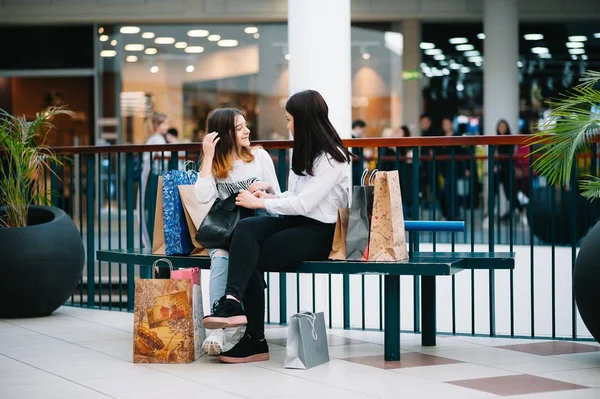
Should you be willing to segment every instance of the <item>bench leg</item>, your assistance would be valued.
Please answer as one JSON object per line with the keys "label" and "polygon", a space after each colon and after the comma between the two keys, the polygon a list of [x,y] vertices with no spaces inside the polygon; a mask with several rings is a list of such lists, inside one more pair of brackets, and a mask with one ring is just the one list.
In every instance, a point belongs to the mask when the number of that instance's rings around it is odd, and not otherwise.
{"label": "bench leg", "polygon": [[384,275],[385,301],[384,350],[384,360],[389,361],[396,361],[400,360],[400,276],[394,276]]}
{"label": "bench leg", "polygon": [[421,296],[422,314],[421,313],[422,321],[422,346],[436,346],[436,276],[422,276]]}

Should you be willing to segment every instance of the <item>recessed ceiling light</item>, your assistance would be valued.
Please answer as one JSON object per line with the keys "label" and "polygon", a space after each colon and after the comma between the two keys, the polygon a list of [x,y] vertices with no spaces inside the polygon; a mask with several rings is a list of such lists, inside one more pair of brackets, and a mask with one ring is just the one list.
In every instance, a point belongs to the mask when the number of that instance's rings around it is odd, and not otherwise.
{"label": "recessed ceiling light", "polygon": [[145,54],[149,55],[153,55],[157,54],[157,49],[155,48],[148,48],[145,50]]}
{"label": "recessed ceiling light", "polygon": [[211,34],[213,35],[209,35],[207,38],[209,41],[214,42],[221,40],[221,36],[217,34]]}
{"label": "recessed ceiling light", "polygon": [[479,67],[481,67],[482,63],[482,61],[478,61],[474,63],[476,64],[475,65]]}
{"label": "recessed ceiling light", "polygon": [[445,55],[441,54],[434,55],[433,59],[440,61],[440,60],[444,60],[446,58]]}
{"label": "recessed ceiling light", "polygon": [[439,62],[440,64],[440,65],[444,66],[448,66],[448,61],[443,60]]}
{"label": "recessed ceiling light", "polygon": [[585,54],[584,54],[581,56],[582,60],[588,60],[588,56]]}
{"label": "recessed ceiling light", "polygon": [[470,57],[467,59],[471,62],[477,63],[483,61],[483,58],[480,56],[473,56],[475,57]]}
{"label": "recessed ceiling light", "polygon": [[191,73],[192,71],[193,73],[195,69],[194,65],[190,65],[186,66],[186,72]]}
{"label": "recessed ceiling light", "polygon": [[368,53],[363,53],[362,56],[363,59],[366,60],[370,59],[371,57],[372,56]]}
{"label": "recessed ceiling light", "polygon": [[188,36],[193,37],[207,37],[209,34],[209,30],[197,29],[195,30],[189,30],[187,33]]}
{"label": "recessed ceiling light", "polygon": [[253,34],[258,32],[258,28],[253,26],[249,26],[251,27],[246,27],[244,30],[245,33],[249,34]]}
{"label": "recessed ceiling light", "polygon": [[463,66],[460,64],[452,63],[449,65],[450,69],[457,70],[461,68]]}
{"label": "recessed ceiling light", "polygon": [[429,50],[425,50],[425,54],[428,55],[435,55],[442,54],[442,50],[440,49],[427,49]]}
{"label": "recessed ceiling light", "polygon": [[530,41],[536,41],[545,39],[543,34],[536,33],[532,33],[530,34],[526,34],[524,35],[524,39]]}
{"label": "recessed ceiling light", "polygon": [[468,39],[464,37],[453,37],[455,38],[450,38],[449,41],[450,44],[463,44],[468,43]]}
{"label": "recessed ceiling light", "polygon": [[575,49],[570,49],[567,51],[571,54],[585,54],[585,49],[577,48]]}
{"label": "recessed ceiling light", "polygon": [[531,50],[532,53],[537,54],[544,54],[549,53],[549,52],[548,48],[544,47],[533,47]]}
{"label": "recessed ceiling light", "polygon": [[551,59],[552,57],[550,53],[543,53],[545,54],[540,54],[539,57],[543,59]]}
{"label": "recessed ceiling light", "polygon": [[577,60],[578,59],[577,55],[572,54],[571,57],[572,60]]}
{"label": "recessed ceiling light", "polygon": [[432,43],[427,42],[423,42],[421,43],[420,44],[420,48],[424,50],[433,49],[435,48],[435,45]]}
{"label": "recessed ceiling light", "polygon": [[104,42],[108,41],[109,37],[106,35],[101,35],[99,39],[100,41]]}
{"label": "recessed ceiling light", "polygon": [[587,37],[582,35],[576,35],[574,36],[569,36],[569,38],[568,38],[570,42],[582,42],[587,41]]}
{"label": "recessed ceiling light", "polygon": [[596,38],[600,38],[600,33],[594,33],[594,37]]}
{"label": "recessed ceiling light", "polygon": [[260,34],[258,33],[256,33],[252,36],[256,39],[258,39],[260,36]]}
{"label": "recessed ceiling light", "polygon": [[138,59],[138,57],[134,55],[130,55],[126,57],[126,61],[132,63],[137,61]]}
{"label": "recessed ceiling light", "polygon": [[150,69],[151,74],[152,73],[156,73],[159,72],[159,67],[155,65],[156,66],[152,66]]}
{"label": "recessed ceiling light", "polygon": [[204,47],[200,46],[187,46],[184,51],[187,53],[200,53],[204,52]]}
{"label": "recessed ceiling light", "polygon": [[144,45],[142,44],[128,44],[123,48],[127,51],[143,51],[144,49]]}
{"label": "recessed ceiling light", "polygon": [[456,50],[461,51],[470,51],[475,49],[473,45],[469,44],[462,44],[456,46]]}
{"label": "recessed ceiling light", "polygon": [[110,44],[113,46],[116,46],[117,44],[117,40],[115,40],[113,39]]}
{"label": "recessed ceiling light", "polygon": [[176,42],[175,38],[171,37],[158,37],[153,41],[157,44],[172,44]]}
{"label": "recessed ceiling light", "polygon": [[116,52],[115,50],[103,50],[100,52],[100,56],[103,57],[115,57],[117,53]]}
{"label": "recessed ceiling light", "polygon": [[189,45],[185,42],[176,42],[174,46],[177,48],[182,49],[187,47]]}
{"label": "recessed ceiling light", "polygon": [[120,28],[120,33],[125,34],[135,34],[140,32],[140,28],[136,26],[124,26]]}
{"label": "recessed ceiling light", "polygon": [[464,84],[462,83],[457,83],[456,88],[457,91],[463,91],[464,89]]}
{"label": "recessed ceiling light", "polygon": [[481,55],[479,51],[475,50],[471,51],[467,51],[462,54],[467,57],[479,56]]}
{"label": "recessed ceiling light", "polygon": [[445,67],[442,71],[443,74],[445,75],[449,75],[450,73],[450,71],[446,68]]}
{"label": "recessed ceiling light", "polygon": [[460,69],[461,73],[468,73],[472,70],[468,67],[464,66]]}
{"label": "recessed ceiling light", "polygon": [[238,41],[237,40],[229,39],[219,40],[218,45],[221,47],[234,47],[238,45]]}
{"label": "recessed ceiling light", "polygon": [[142,38],[147,39],[151,39],[155,37],[155,34],[152,32],[145,32],[142,34]]}
{"label": "recessed ceiling light", "polygon": [[517,65],[519,68],[523,67],[523,65],[522,61],[518,61],[517,64]]}
{"label": "recessed ceiling light", "polygon": [[482,40],[486,38],[486,35],[483,33],[478,33],[477,36],[477,38]]}
{"label": "recessed ceiling light", "polygon": [[582,48],[584,47],[584,43],[580,42],[567,42],[566,45],[567,48]]}
{"label": "recessed ceiling light", "polygon": [[104,29],[105,28],[101,27],[98,29],[98,33],[100,34],[104,33]]}

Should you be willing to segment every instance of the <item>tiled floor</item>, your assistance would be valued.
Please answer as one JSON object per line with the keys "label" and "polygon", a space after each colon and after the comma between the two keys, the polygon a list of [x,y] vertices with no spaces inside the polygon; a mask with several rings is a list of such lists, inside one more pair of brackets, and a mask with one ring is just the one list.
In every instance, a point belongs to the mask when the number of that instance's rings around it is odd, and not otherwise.
{"label": "tiled floor", "polygon": [[0,399],[62,399],[205,398],[209,399],[264,398],[314,399],[319,398],[406,398],[481,399],[501,396],[522,399],[600,399],[600,345],[593,343],[550,342],[469,337],[453,337],[439,338],[437,347],[420,347],[420,335],[402,335],[402,361],[386,363],[383,359],[382,333],[368,331],[330,330],[328,339],[331,362],[309,370],[284,369],[286,328],[268,326],[267,335],[271,349],[271,361],[241,365],[226,365],[206,356],[190,365],[138,365],[132,363],[132,314],[64,307],[48,318],[20,320],[0,320]]}

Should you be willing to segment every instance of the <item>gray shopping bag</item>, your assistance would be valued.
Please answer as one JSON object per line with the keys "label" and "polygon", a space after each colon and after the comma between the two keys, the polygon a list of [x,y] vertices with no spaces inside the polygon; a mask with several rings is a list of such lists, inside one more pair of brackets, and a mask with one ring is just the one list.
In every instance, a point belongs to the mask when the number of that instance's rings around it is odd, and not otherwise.
{"label": "gray shopping bag", "polygon": [[301,369],[308,369],[329,362],[329,356],[324,316],[323,312],[315,313],[305,311],[296,314],[291,317],[289,322],[286,349],[286,357],[284,364],[284,368]]}

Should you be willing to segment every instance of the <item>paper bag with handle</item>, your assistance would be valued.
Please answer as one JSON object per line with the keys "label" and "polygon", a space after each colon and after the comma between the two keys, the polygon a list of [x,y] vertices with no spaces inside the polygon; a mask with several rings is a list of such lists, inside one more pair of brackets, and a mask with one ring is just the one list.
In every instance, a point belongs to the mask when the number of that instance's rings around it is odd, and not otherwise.
{"label": "paper bag with handle", "polygon": [[346,238],[348,227],[348,223],[350,208],[339,208],[338,211],[332,247],[329,257],[330,260],[346,260]]}
{"label": "paper bag with handle", "polygon": [[346,238],[346,259],[350,260],[367,261],[369,249],[369,236],[371,215],[373,207],[373,192],[374,188],[371,184],[376,172],[376,169],[371,173],[366,186],[365,181],[369,170],[365,170],[362,175],[361,186],[353,186],[352,201],[350,208],[348,222],[348,228]]}

